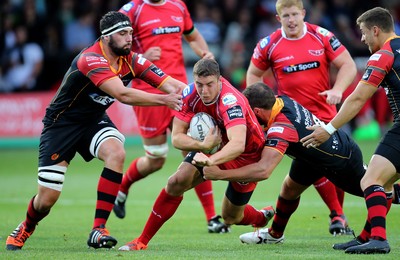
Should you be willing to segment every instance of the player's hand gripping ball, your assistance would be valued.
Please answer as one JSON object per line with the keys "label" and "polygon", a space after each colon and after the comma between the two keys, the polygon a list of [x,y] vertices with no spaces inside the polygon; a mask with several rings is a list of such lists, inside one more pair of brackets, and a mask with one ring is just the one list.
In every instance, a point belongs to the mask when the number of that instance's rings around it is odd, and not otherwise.
{"label": "player's hand gripping ball", "polygon": [[[203,112],[198,112],[200,113],[195,114],[191,120],[190,122],[189,135],[193,138],[199,141],[203,141],[210,130],[212,128],[216,126],[216,123],[214,119],[208,114]],[[209,150],[201,151],[204,153],[209,154],[213,154],[217,152],[220,146],[219,143],[218,145]]]}

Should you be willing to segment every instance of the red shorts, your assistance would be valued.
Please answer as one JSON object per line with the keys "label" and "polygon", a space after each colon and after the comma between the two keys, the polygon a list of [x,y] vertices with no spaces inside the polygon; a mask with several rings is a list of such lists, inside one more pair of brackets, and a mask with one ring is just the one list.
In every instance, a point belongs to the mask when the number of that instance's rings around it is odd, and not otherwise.
{"label": "red shorts", "polygon": [[136,114],[140,133],[143,138],[151,138],[162,135],[167,133],[167,131],[170,127],[174,114],[173,110],[165,106],[150,106],[146,107],[138,106],[134,106],[133,108]]}
{"label": "red shorts", "polygon": [[[236,160],[229,161],[220,166],[221,169],[234,169],[238,168],[254,163],[258,162],[260,160],[259,155],[257,158],[251,159],[246,159],[240,160],[240,157],[235,159]],[[248,182],[244,183],[238,182],[231,182],[232,186],[233,186],[234,190],[240,193],[245,193],[254,191],[257,185],[257,182]]]}

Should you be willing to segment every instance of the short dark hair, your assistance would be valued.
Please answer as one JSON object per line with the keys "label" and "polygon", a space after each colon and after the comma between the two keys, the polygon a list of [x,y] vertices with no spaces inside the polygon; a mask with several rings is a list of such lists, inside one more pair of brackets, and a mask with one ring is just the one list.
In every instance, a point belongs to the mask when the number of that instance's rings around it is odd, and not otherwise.
{"label": "short dark hair", "polygon": [[100,28],[100,32],[102,32],[107,29],[120,22],[129,22],[129,25],[131,25],[131,23],[129,17],[122,13],[115,11],[112,11],[108,12],[101,18],[99,28]]}
{"label": "short dark hair", "polygon": [[220,71],[219,64],[213,59],[200,59],[194,66],[193,71],[193,75],[195,76],[204,77],[211,76],[215,76],[219,77],[220,75]]}
{"label": "short dark hair", "polygon": [[368,10],[359,16],[356,21],[358,26],[362,23],[364,23],[365,27],[369,29],[370,29],[374,26],[376,26],[380,28],[383,32],[388,33],[394,31],[394,23],[393,18],[389,11],[387,9],[380,7],[376,7],[369,10]]}
{"label": "short dark hair", "polygon": [[262,108],[268,110],[272,109],[272,108],[275,103],[276,99],[275,95],[273,91],[269,86],[262,82],[257,82],[253,84],[246,87],[246,88],[243,92],[244,96],[247,98],[252,109],[256,107],[258,108]]}

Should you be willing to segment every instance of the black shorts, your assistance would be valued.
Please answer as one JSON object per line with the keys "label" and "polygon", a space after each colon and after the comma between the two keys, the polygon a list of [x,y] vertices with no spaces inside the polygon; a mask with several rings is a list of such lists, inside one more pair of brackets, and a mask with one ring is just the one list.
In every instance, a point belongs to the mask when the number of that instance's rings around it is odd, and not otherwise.
{"label": "black shorts", "polygon": [[45,126],[41,134],[39,148],[39,167],[53,165],[63,161],[65,161],[69,164],[77,152],[83,157],[85,161],[91,161],[94,157],[90,152],[90,145],[93,138],[100,130],[108,127],[117,128],[112,122],[106,114],[102,119],[85,124],[55,125]]}
{"label": "black shorts", "polygon": [[376,149],[374,154],[376,154],[384,157],[390,161],[394,166],[396,168],[396,172],[400,174],[400,123],[395,123],[388,131],[382,139]]}
{"label": "black shorts", "polygon": [[358,146],[354,144],[353,147],[351,157],[346,162],[342,169],[335,169],[323,167],[297,159],[293,160],[289,175],[294,181],[302,185],[309,186],[311,185],[319,179],[325,177],[328,179],[338,187],[351,194],[362,197],[364,196],[360,186],[360,182],[365,173],[366,169],[361,152]]}

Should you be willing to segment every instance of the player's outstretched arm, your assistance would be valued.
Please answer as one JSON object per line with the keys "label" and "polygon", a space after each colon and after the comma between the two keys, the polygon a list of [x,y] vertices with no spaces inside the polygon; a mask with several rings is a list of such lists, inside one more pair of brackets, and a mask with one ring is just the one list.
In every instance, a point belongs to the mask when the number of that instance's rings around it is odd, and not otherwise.
{"label": "player's outstretched arm", "polygon": [[356,88],[348,98],[344,102],[337,115],[332,119],[330,123],[326,126],[319,127],[315,126],[308,129],[314,130],[312,133],[304,137],[300,140],[306,148],[314,147],[318,146],[328,140],[331,134],[344,125],[357,115],[368,99],[376,92],[377,88],[373,86],[360,81]]}
{"label": "player's outstretched arm", "polygon": [[240,168],[234,169],[225,170],[221,170],[218,166],[205,167],[203,170],[204,178],[207,180],[224,180],[228,181],[249,182],[256,182],[268,179],[271,175],[273,171],[283,158],[283,154],[281,154],[278,150],[268,147],[264,147],[260,161],[256,163],[250,164]]}
{"label": "player's outstretched arm", "polygon": [[166,93],[170,93],[181,94],[184,88],[188,86],[184,83],[172,77],[168,77],[161,85],[159,88],[162,91]]}
{"label": "player's outstretched arm", "polygon": [[112,96],[122,103],[130,105],[143,106],[157,106],[164,105],[178,111],[181,110],[182,104],[182,96],[179,94],[173,93],[165,95],[163,94],[154,94],[145,92],[137,89],[131,88],[126,88],[118,77],[116,77],[106,81],[100,85],[100,89],[108,94]]}

